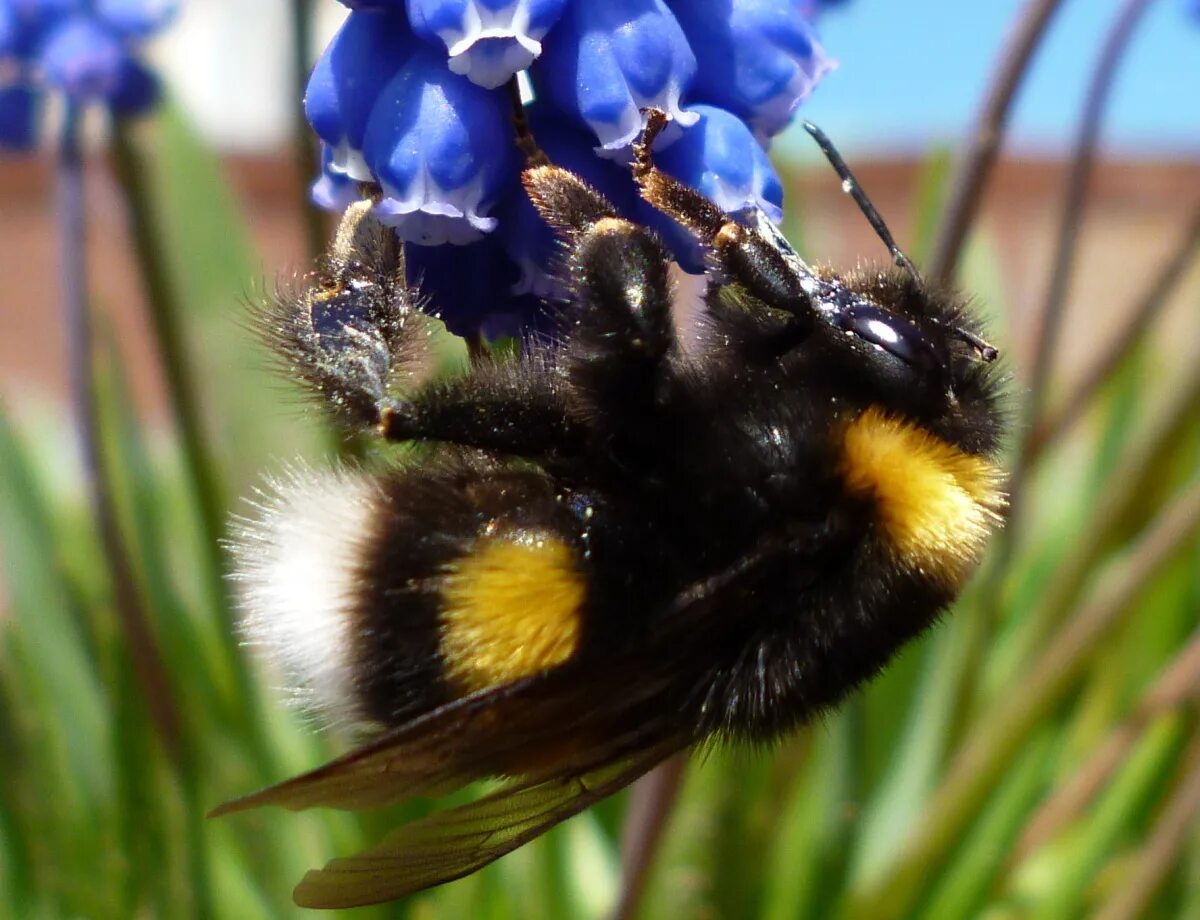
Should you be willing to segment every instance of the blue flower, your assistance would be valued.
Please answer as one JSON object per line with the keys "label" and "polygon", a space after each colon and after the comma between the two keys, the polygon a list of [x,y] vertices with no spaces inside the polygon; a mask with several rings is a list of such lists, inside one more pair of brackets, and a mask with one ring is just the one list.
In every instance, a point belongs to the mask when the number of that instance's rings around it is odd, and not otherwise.
{"label": "blue flower", "polygon": [[542,39],[559,18],[566,5],[566,0],[408,0],[406,6],[413,30],[428,41],[440,41],[446,48],[448,68],[454,73],[464,75],[473,82],[486,88],[493,89],[505,83],[513,73],[527,68],[542,52]]}
{"label": "blue flower", "polygon": [[[467,334],[522,322],[541,327],[548,313],[539,304],[562,296],[554,265],[561,249],[523,194],[511,120],[511,101],[503,85],[523,70],[534,101],[526,107],[535,137],[553,161],[587,178],[628,218],[656,227],[685,270],[701,271],[704,256],[694,238],[637,198],[627,164],[647,106],[665,110],[674,122],[660,138],[655,153],[659,165],[733,212],[754,205],[778,221],[783,191],[763,149],[832,66],[816,39],[811,20],[820,0],[344,0],[351,12],[313,71],[304,101],[308,118],[324,144],[323,169],[312,191],[319,205],[340,210],[368,182],[381,191],[375,214],[410,244],[409,267],[424,274],[423,287],[452,330]],[[441,252],[441,242],[469,247],[458,252]]]}
{"label": "blue flower", "polygon": [[[745,122],[730,112],[714,106],[698,105],[694,108],[699,121],[682,134],[682,138],[656,155],[656,164],[663,170],[700,191],[727,212],[736,212],[749,207],[758,208],[777,224],[782,218],[783,187],[766,154]],[[658,230],[674,251],[682,268],[693,273],[703,272],[703,253],[694,238],[681,227],[644,202],[638,202],[641,219]]]}
{"label": "blue flower", "polygon": [[344,211],[348,206],[359,198],[360,184],[335,166],[335,153],[333,148],[323,143],[321,147],[321,172],[311,186],[311,199],[321,209],[338,212]]}
{"label": "blue flower", "polygon": [[363,140],[363,157],[385,195],[375,211],[382,221],[397,228],[403,240],[430,245],[471,242],[497,227],[497,219],[486,215],[516,168],[516,151],[512,141],[509,109],[504,95],[485,90],[442,66],[442,58],[431,48],[419,48],[383,89],[368,122]]}
{"label": "blue flower", "polygon": [[695,115],[681,108],[680,99],[691,84],[697,68],[696,57],[679,24],[661,0],[606,0],[599,2],[575,0],[534,72],[535,86],[556,109],[572,119],[583,121],[594,131],[601,147],[608,152],[627,148],[634,141],[642,126],[641,108],[652,107],[662,109],[679,125],[695,123]]}
{"label": "blue flower", "polygon": [[120,115],[139,114],[153,106],[160,94],[156,76],[139,62],[136,53],[139,44],[166,25],[176,14],[178,0],[0,0],[0,92],[5,98],[0,115],[0,144],[14,149],[28,149],[36,143],[35,114],[39,107],[37,97],[49,90],[59,92],[76,105],[101,103]]}
{"label": "blue flower", "polygon": [[711,58],[696,76],[693,88],[694,96],[724,108],[746,121],[764,141],[786,127],[795,109],[834,65],[817,42],[811,22],[796,14],[794,0],[745,0],[731,5],[729,0],[672,0],[672,9],[692,45],[709,49]]}
{"label": "blue flower", "polygon": [[306,116],[318,135],[333,151],[332,160],[335,168],[360,181],[372,181],[373,175],[362,159],[362,144],[367,122],[383,88],[409,58],[417,43],[403,18],[371,10],[352,14],[327,47],[310,76],[304,101]]}
{"label": "blue flower", "polygon": [[518,269],[508,257],[496,236],[490,235],[479,241],[463,246],[438,246],[408,245],[405,249],[407,275],[427,301],[426,310],[442,318],[450,332],[468,337],[481,333],[490,337],[514,336],[548,326],[551,308],[532,295],[513,296],[511,292],[517,282]]}

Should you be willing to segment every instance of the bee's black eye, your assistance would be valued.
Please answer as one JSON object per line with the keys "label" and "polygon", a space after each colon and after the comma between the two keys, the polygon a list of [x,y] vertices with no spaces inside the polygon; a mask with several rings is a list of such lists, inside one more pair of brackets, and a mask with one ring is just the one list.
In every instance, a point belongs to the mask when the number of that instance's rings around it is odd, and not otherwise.
{"label": "bee's black eye", "polygon": [[943,368],[944,363],[938,355],[935,347],[926,334],[905,319],[868,305],[856,305],[845,310],[840,318],[840,327],[862,339],[878,346],[915,368],[931,370]]}

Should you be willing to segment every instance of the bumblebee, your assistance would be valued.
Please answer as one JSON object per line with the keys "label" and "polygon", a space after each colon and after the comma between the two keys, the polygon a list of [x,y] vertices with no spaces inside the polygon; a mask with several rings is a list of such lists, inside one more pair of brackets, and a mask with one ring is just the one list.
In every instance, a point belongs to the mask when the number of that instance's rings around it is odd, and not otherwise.
{"label": "bumblebee", "polygon": [[961,590],[1003,512],[1001,375],[964,299],[926,283],[905,259],[824,134],[809,126],[899,264],[841,273],[808,265],[758,211],[732,215],[656,168],[649,151],[666,118],[652,110],[631,167],[643,198],[694,233],[708,254],[707,288],[698,342],[684,341],[673,322],[670,256],[653,231],[625,219],[596,189],[533,151],[522,178],[530,198],[563,243],[561,276],[570,293],[557,339],[528,343],[520,354],[478,356],[460,376],[413,383],[429,360],[431,319],[406,277],[402,245],[370,216],[369,200],[350,207],[327,256],[299,290],[278,297],[262,320],[275,349],[342,422],[390,441],[424,444],[387,471],[295,472],[273,485],[233,540],[246,635],[277,661],[305,706],[373,731],[364,746],[316,770],[221,807],[219,813],[264,805],[364,809],[447,792],[482,778],[507,779],[498,792],[403,826],[372,849],[307,874],[294,893],[304,907],[345,907],[388,900],[472,873],[625,786],[671,755],[698,744],[771,742],[842,699],[937,618]]}

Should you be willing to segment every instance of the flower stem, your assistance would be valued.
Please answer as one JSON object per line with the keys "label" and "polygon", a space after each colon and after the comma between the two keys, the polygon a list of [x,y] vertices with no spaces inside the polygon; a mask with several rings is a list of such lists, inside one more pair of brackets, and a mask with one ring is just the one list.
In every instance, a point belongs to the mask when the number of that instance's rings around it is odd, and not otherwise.
{"label": "flower stem", "polygon": [[[254,712],[260,696],[245,658],[238,646],[235,616],[225,577],[230,568],[221,544],[226,504],[216,463],[205,434],[196,385],[180,321],[183,311],[163,243],[164,237],[148,180],[153,171],[142,155],[130,123],[116,119],[113,128],[112,148],[116,173],[127,204],[131,232],[146,304],[167,389],[167,396],[182,443],[183,457],[199,510],[205,568],[237,694],[247,712]],[[244,719],[243,729],[265,776],[274,775],[275,756],[255,715]]]}
{"label": "flower stem", "polygon": [[71,401],[79,435],[85,487],[115,595],[115,607],[151,722],[181,782],[181,792],[188,814],[186,822],[187,863],[192,892],[192,916],[211,916],[213,909],[197,769],[200,761],[182,727],[169,675],[150,625],[150,616],[136,580],[134,564],[121,530],[110,487],[111,479],[101,442],[100,423],[94,396],[94,346],[86,286],[86,232],[83,165],[79,136],[80,111],[69,102],[64,115],[56,175],[64,319],[67,341]]}
{"label": "flower stem", "polygon": [[1054,14],[1062,6],[1062,0],[1030,0],[1018,14],[977,118],[976,125],[955,176],[949,200],[929,268],[929,276],[943,282],[950,282],[955,275],[967,234],[978,213],[987,179],[995,163],[1016,94],[1029,68],[1029,64]]}
{"label": "flower stem", "polygon": [[184,462],[193,486],[200,515],[207,572],[215,598],[223,618],[223,635],[232,642],[233,617],[224,581],[226,566],[219,542],[223,532],[225,502],[215,461],[204,428],[197,389],[180,322],[182,311],[162,244],[163,234],[156,215],[148,180],[151,169],[141,154],[130,123],[118,118],[113,125],[112,147],[115,170],[126,203],[130,227],[141,280],[173,417],[182,441]]}
{"label": "flower stem", "polygon": [[168,675],[150,626],[150,619],[137,586],[132,559],[122,535],[109,483],[94,396],[94,363],[92,325],[86,291],[86,229],[82,156],[79,138],[80,112],[73,104],[66,105],[58,150],[56,185],[64,327],[67,341],[70,397],[79,440],[84,486],[115,595],[115,606],[152,723],[170,757],[178,764],[181,753],[180,723]]}
{"label": "flower stem", "polygon": [[1200,734],[1196,734],[1186,755],[1176,785],[1167,801],[1159,811],[1158,820],[1150,832],[1148,842],[1137,855],[1134,870],[1111,900],[1094,915],[1094,920],[1133,920],[1146,916],[1156,894],[1180,859],[1180,854],[1194,836],[1197,819],[1200,815]]}
{"label": "flower stem", "polygon": [[1073,392],[1064,399],[1057,410],[1047,413],[1030,435],[1028,450],[1030,463],[1035,463],[1045,449],[1059,437],[1077,420],[1110,375],[1141,340],[1142,336],[1165,306],[1171,295],[1200,251],[1200,206],[1196,206],[1176,248],[1163,264],[1148,288],[1138,299],[1133,309],[1126,312],[1123,328],[1113,338],[1110,348],[1095,360]]}
{"label": "flower stem", "polygon": [[311,67],[312,31],[312,0],[291,0],[293,91],[288,96],[293,113],[292,135],[293,151],[298,178],[297,197],[302,213],[305,246],[309,264],[314,263],[325,250],[328,233],[324,214],[312,202],[308,186],[320,172],[320,163],[317,146],[311,129],[305,117],[303,106],[298,100],[303,100]]}
{"label": "flower stem", "polygon": [[988,580],[980,597],[985,598],[977,613],[983,620],[982,636],[986,640],[997,622],[1003,598],[1003,584],[1022,531],[1023,495],[1032,467],[1032,436],[1043,414],[1053,355],[1058,341],[1066,292],[1073,270],[1086,195],[1094,167],[1097,141],[1116,72],[1141,17],[1152,0],[1126,0],[1111,25],[1090,79],[1073,151],[1050,278],[1038,316],[1026,406],[1019,429],[1022,433],[1009,483],[1009,504],[1006,526],[994,539]]}
{"label": "flower stem", "polygon": [[1050,276],[1041,306],[1030,368],[1029,397],[1025,414],[1024,437],[1010,484],[1010,506],[1007,545],[1017,530],[1021,493],[1031,467],[1031,438],[1043,412],[1055,352],[1059,337],[1066,296],[1073,273],[1089,184],[1094,170],[1099,134],[1117,71],[1140,20],[1152,0],[1126,0],[1112,23],[1092,73],[1074,146]]}
{"label": "flower stem", "polygon": [[632,789],[631,800],[622,832],[621,849],[622,882],[618,901],[610,916],[610,920],[629,920],[636,915],[653,860],[681,788],[688,758],[686,752],[675,755],[638,780]]}

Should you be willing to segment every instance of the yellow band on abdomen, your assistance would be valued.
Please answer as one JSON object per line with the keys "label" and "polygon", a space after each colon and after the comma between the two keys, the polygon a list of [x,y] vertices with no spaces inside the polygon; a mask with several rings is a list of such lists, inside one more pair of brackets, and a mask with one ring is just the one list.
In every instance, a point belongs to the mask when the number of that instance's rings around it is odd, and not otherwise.
{"label": "yellow band on abdomen", "polygon": [[473,552],[449,566],[442,593],[440,650],[449,680],[467,692],[502,684],[560,665],[572,657],[579,644],[586,583],[578,567],[574,549],[550,533],[523,530],[484,538]]}

